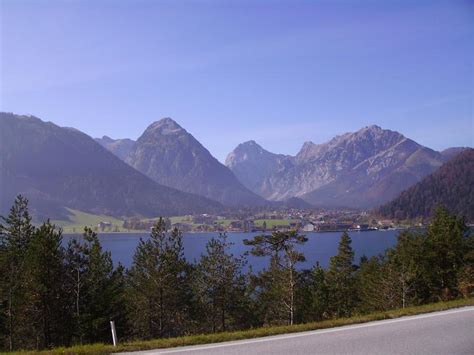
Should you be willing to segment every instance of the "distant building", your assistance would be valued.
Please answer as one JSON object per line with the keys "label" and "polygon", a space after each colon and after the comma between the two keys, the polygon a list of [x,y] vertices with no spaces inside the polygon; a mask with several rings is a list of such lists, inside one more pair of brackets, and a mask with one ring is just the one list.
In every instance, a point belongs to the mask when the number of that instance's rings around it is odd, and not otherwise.
{"label": "distant building", "polygon": [[106,228],[110,228],[112,227],[112,223],[108,221],[102,221],[98,223],[97,228],[103,230]]}
{"label": "distant building", "polygon": [[313,232],[315,229],[315,227],[313,223],[308,223],[304,225],[302,230],[305,232]]}

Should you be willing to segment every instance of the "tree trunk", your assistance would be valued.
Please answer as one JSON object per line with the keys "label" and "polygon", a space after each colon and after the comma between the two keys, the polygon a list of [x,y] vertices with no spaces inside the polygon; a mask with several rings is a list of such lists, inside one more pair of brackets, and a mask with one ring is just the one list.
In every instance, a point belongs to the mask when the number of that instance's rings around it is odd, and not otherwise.
{"label": "tree trunk", "polygon": [[9,347],[10,351],[13,351],[13,314],[12,310],[13,306],[12,307],[13,300],[12,289],[10,286],[9,293],[8,309],[9,329]]}

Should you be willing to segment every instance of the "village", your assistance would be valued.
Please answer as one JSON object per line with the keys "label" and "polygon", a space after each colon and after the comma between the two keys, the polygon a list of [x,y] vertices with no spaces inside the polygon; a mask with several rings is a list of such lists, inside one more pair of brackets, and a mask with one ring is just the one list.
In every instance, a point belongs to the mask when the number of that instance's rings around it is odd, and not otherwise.
{"label": "village", "polygon": [[[393,229],[398,227],[392,220],[376,218],[365,211],[349,210],[311,210],[289,209],[261,212],[243,211],[222,213],[222,215],[203,214],[173,217],[165,217],[164,219],[169,229],[176,228],[183,232],[266,232],[296,230],[302,232],[364,231]],[[124,221],[121,230],[130,232],[139,231],[149,231],[158,219],[147,219],[131,218]],[[97,226],[97,231],[113,232],[114,225],[106,221],[102,221]]]}

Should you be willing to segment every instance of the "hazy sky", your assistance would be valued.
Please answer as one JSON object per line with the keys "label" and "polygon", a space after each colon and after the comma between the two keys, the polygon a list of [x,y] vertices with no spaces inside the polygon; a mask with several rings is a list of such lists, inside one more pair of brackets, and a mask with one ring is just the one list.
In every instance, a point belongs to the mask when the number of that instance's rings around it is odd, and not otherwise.
{"label": "hazy sky", "polygon": [[33,115],[63,126],[73,126],[95,137],[106,134],[114,138],[137,138],[150,123],[163,117],[172,117],[198,139],[221,161],[239,143],[253,138],[271,152],[295,154],[305,141],[323,142],[335,135],[373,124],[398,131],[435,150],[452,146],[474,146],[474,72],[474,1],[444,1],[254,1],[43,1],[1,0],[1,75],[0,110]]}

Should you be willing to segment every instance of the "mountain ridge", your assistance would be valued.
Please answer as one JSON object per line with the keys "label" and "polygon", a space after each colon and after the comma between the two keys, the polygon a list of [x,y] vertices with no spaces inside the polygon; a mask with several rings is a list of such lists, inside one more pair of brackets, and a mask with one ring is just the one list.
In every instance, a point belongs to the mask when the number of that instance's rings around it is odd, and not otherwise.
{"label": "mountain ridge", "polygon": [[150,124],[139,138],[125,160],[129,164],[136,169],[161,184],[209,198],[228,206],[248,206],[263,205],[267,203],[265,199],[249,190],[235,177],[233,172],[221,163],[192,135],[171,118],[164,118]]}
{"label": "mountain ridge", "polygon": [[471,184],[474,180],[474,149],[468,148],[456,155],[437,170],[406,190],[402,191],[395,199],[378,208],[376,211],[385,217],[401,220],[405,219],[426,218],[431,216],[436,206],[441,205],[446,207],[454,213],[467,217],[469,221],[474,221],[474,191]]}
{"label": "mountain ridge", "polygon": [[[415,183],[441,165],[445,161],[441,154],[423,146],[395,131],[387,130],[372,124],[354,132],[350,132],[339,135],[324,143],[316,144],[310,141],[306,142],[295,156],[285,156],[285,165],[279,165],[280,169],[260,171],[264,175],[250,182],[248,176],[255,177],[256,173],[251,173],[252,168],[259,166],[259,157],[250,151],[243,151],[237,148],[228,155],[233,158],[226,160],[228,166],[245,185],[269,200],[278,200],[294,197],[299,197],[318,207],[340,207],[363,208],[373,207],[389,199],[410,185]],[[247,161],[253,161],[253,166],[248,165]],[[276,161],[275,155],[269,155]],[[246,155],[246,159],[241,158]]]}
{"label": "mountain ridge", "polygon": [[30,199],[33,210],[38,214],[45,217],[63,217],[67,214],[65,207],[92,213],[119,216],[140,215],[150,217],[161,215],[171,215],[220,210],[223,205],[205,198],[160,185],[129,166],[90,137],[76,129],[62,128],[50,122],[45,122],[35,116],[23,116],[10,113],[0,113],[0,155],[1,159],[0,174],[1,185],[0,196],[0,210],[7,211],[15,196],[20,193]]}

